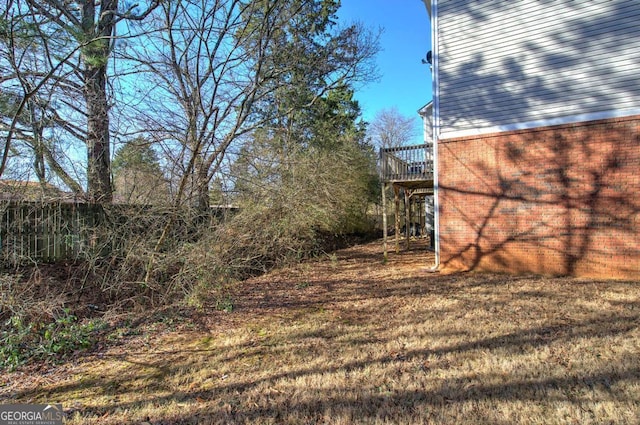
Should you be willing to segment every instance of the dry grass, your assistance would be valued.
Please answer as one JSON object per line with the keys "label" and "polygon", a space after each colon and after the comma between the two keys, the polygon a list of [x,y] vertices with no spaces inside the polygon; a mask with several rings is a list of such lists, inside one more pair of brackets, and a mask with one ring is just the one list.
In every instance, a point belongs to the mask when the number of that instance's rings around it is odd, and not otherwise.
{"label": "dry grass", "polygon": [[640,423],[640,286],[638,282],[611,282],[482,274],[439,275],[426,273],[432,255],[421,249],[392,256],[384,265],[379,242],[342,251],[319,262],[307,263],[242,283],[236,288],[234,312],[204,311],[191,326],[160,332],[147,328],[145,333],[76,361],[38,373],[17,372],[0,378],[0,402],[61,402],[70,412],[69,424],[229,424],[353,424],[484,423],[571,424]]}

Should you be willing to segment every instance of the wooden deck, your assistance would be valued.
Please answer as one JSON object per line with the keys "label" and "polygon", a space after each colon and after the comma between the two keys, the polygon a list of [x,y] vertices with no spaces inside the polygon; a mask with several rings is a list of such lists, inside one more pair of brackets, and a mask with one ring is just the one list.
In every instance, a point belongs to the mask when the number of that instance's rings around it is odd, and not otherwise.
{"label": "wooden deck", "polygon": [[[409,228],[407,224],[424,226],[427,222],[423,211],[417,212],[420,216],[417,222],[413,219],[415,210],[412,205],[425,205],[421,203],[416,203],[416,199],[430,196],[434,194],[433,144],[425,144],[381,149],[379,154],[380,176],[382,183],[384,253],[387,259],[387,240],[386,191],[389,185],[393,188],[395,217],[394,222],[395,226],[395,251],[399,252],[401,226],[400,203],[403,197],[404,222],[405,228]],[[410,246],[410,233],[405,231],[405,244],[407,250]],[[433,223],[429,224],[433,229]]]}
{"label": "wooden deck", "polygon": [[385,183],[393,183],[405,187],[415,189],[421,188],[426,189],[433,188],[433,170],[432,145],[428,144],[422,144],[420,145],[405,146],[390,148],[384,148],[380,150],[380,154],[381,180]]}

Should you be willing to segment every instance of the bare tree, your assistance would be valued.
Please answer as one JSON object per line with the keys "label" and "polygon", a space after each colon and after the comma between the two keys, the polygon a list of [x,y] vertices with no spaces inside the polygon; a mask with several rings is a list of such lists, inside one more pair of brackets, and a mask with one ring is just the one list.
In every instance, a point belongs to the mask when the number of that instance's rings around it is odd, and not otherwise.
{"label": "bare tree", "polygon": [[[23,111],[35,111],[34,105],[43,105],[51,122],[55,124],[73,138],[81,140],[86,145],[87,153],[86,173],[88,198],[94,202],[109,203],[112,199],[110,163],[110,130],[107,64],[112,54],[116,39],[116,25],[122,21],[138,21],[144,19],[158,5],[158,0],[151,0],[140,12],[137,5],[121,8],[118,0],[59,1],[55,0],[10,0],[3,12],[3,37],[7,40],[9,51],[5,58],[9,66],[1,83],[13,82],[14,93],[20,98],[6,132],[3,160],[0,166],[0,176],[3,171],[13,138],[20,133],[18,126]],[[35,146],[37,169],[41,175],[42,149],[47,146],[41,142],[41,128],[34,128],[31,132],[31,140]],[[64,111],[68,118],[60,117],[59,110]],[[27,48],[23,47],[24,43],[32,45]]]}
{"label": "bare tree", "polygon": [[[310,79],[305,83],[315,88],[303,101],[310,105],[334,87],[372,75],[362,72],[377,50],[376,40],[362,28],[356,25],[331,32],[324,21],[329,17],[321,15],[338,6],[335,1],[283,0],[166,0],[144,27],[143,42],[122,57],[145,70],[150,85],[144,88],[144,100],[133,108],[140,119],[140,126],[148,129],[153,139],[162,145],[179,177],[175,199],[176,204],[186,200],[202,209],[209,208],[209,184],[220,170],[229,153],[239,151],[248,133],[278,116],[285,116],[293,111],[297,105],[291,104],[284,109],[273,107],[274,93],[292,85],[291,75],[299,75],[302,63]],[[315,34],[304,34],[301,25],[304,21],[306,30],[321,21]]]}
{"label": "bare tree", "polygon": [[408,117],[401,114],[396,107],[379,110],[374,119],[370,124],[368,130],[368,136],[378,147],[383,148],[397,147],[408,144],[419,134],[418,123],[417,119],[413,117]]}
{"label": "bare tree", "polygon": [[[50,37],[39,38],[47,29],[47,19],[34,15],[27,4],[18,0],[8,2],[0,17],[0,86],[2,90],[0,96],[0,133],[5,142],[0,163],[0,176],[6,171],[8,158],[12,156],[18,162],[31,161],[37,177],[43,183],[48,180],[47,169],[51,170],[56,176],[74,192],[79,195],[85,193],[75,177],[69,173],[63,153],[66,143],[61,142],[60,131],[66,132],[65,128],[71,130],[70,135],[79,134],[78,129],[62,119],[59,112],[63,107],[59,95],[63,93],[71,94],[69,81],[65,76],[64,60],[72,57],[75,51],[66,49],[63,39],[53,32]],[[57,59],[51,53],[56,51]]]}

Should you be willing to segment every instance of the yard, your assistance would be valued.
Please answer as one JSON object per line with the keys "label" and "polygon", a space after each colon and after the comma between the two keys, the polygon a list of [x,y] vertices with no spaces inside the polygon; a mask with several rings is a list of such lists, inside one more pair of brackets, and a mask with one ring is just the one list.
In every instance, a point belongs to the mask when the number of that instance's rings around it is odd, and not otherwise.
{"label": "yard", "polygon": [[227,312],[214,308],[214,299],[200,310],[149,314],[146,320],[134,321],[115,338],[60,365],[26,368],[0,376],[0,403],[19,402],[62,403],[70,418],[66,423],[82,424],[413,424],[430,423],[461,424],[573,424],[640,423],[640,282],[606,281],[470,273],[446,275],[428,273],[433,257],[421,246],[397,255],[393,253],[383,265],[381,241],[336,252],[318,260],[249,280],[232,287],[233,311]]}

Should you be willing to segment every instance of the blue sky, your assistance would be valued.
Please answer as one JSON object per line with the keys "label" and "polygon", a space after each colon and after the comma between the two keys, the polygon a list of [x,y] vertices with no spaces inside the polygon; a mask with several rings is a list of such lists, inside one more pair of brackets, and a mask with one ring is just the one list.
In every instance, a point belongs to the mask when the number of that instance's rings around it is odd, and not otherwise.
{"label": "blue sky", "polygon": [[403,115],[418,117],[417,110],[432,99],[430,67],[421,63],[431,45],[431,38],[428,14],[422,0],[342,0],[338,14],[342,23],[357,21],[372,29],[383,28],[381,39],[382,50],[377,57],[377,64],[381,77],[379,81],[356,91],[356,97],[362,107],[364,119],[369,122],[379,110],[395,106]]}

